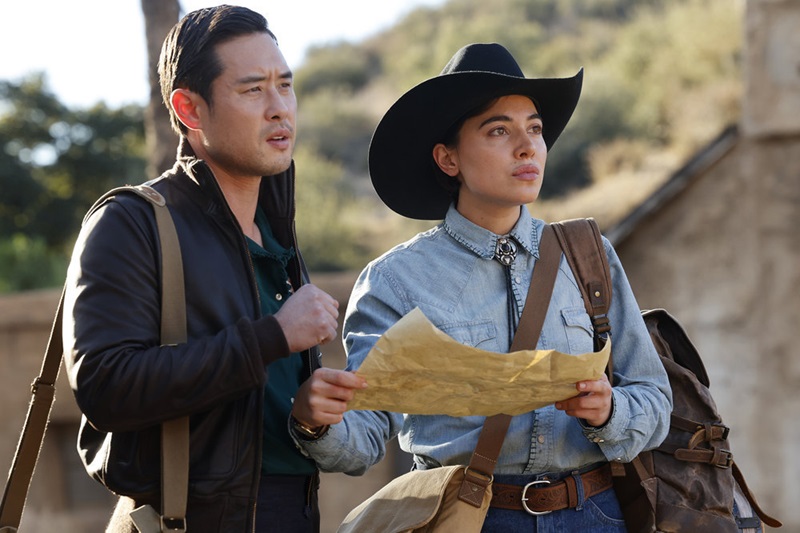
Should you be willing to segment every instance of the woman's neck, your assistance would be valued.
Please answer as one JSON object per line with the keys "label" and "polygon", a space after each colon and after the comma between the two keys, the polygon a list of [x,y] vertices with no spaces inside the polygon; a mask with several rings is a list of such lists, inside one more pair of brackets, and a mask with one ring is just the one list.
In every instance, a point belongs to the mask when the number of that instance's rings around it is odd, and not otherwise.
{"label": "woman's neck", "polygon": [[520,217],[522,206],[500,206],[496,209],[488,209],[484,206],[479,209],[474,209],[467,205],[459,201],[456,207],[460,214],[473,223],[498,235],[504,235],[509,233],[516,224]]}

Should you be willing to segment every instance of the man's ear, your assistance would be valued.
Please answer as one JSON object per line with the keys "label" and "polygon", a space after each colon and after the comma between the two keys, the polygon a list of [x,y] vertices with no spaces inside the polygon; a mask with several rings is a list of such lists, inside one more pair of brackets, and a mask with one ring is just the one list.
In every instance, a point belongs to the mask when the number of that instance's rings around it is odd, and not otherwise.
{"label": "man's ear", "polygon": [[198,109],[203,103],[202,98],[197,94],[186,89],[175,89],[170,96],[170,103],[177,117],[185,127],[191,130],[197,130],[202,128],[201,116]]}
{"label": "man's ear", "polygon": [[437,143],[433,149],[433,157],[435,162],[442,171],[449,176],[453,177],[457,177],[459,173],[459,168],[456,155],[454,154],[454,150],[447,148],[443,143]]}

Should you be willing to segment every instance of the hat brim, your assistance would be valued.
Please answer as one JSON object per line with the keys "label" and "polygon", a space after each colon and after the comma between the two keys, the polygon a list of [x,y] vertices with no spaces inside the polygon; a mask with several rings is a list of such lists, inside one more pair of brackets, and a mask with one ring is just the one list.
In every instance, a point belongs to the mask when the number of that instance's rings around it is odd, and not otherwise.
{"label": "hat brim", "polygon": [[440,184],[432,154],[433,147],[440,142],[449,128],[467,112],[496,97],[515,94],[528,96],[535,101],[542,119],[546,147],[550,150],[572,116],[581,92],[583,73],[583,68],[572,78],[521,78],[485,72],[461,72],[438,76],[423,82],[408,91],[387,111],[374,132],[369,149],[369,171],[374,188],[383,202],[394,211],[408,218],[424,220],[443,219],[452,200],[451,194]]}

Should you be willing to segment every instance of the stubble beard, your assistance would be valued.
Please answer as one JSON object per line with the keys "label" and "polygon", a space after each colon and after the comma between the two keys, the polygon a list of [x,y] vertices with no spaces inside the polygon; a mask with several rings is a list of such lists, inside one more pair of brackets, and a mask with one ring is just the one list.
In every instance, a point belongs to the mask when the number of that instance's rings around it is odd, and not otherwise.
{"label": "stubble beard", "polygon": [[243,176],[256,176],[260,177],[280,174],[290,168],[294,150],[294,145],[293,147],[285,152],[271,153],[260,153],[254,156],[249,157],[245,157],[226,151],[222,151],[208,154],[221,166],[227,169],[231,174]]}

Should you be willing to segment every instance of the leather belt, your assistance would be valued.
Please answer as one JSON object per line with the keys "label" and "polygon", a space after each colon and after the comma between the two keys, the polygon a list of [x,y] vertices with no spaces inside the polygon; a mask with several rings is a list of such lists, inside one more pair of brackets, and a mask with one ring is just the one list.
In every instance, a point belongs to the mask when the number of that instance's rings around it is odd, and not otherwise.
{"label": "leather belt", "polygon": [[[524,486],[492,483],[492,494],[491,507],[512,510],[523,510],[531,514],[545,514],[553,511],[578,507],[578,494],[576,482],[574,476],[569,476],[560,481],[554,482],[547,480],[535,481]],[[613,480],[610,464],[606,464],[579,476],[583,486],[584,500],[613,487]]]}

